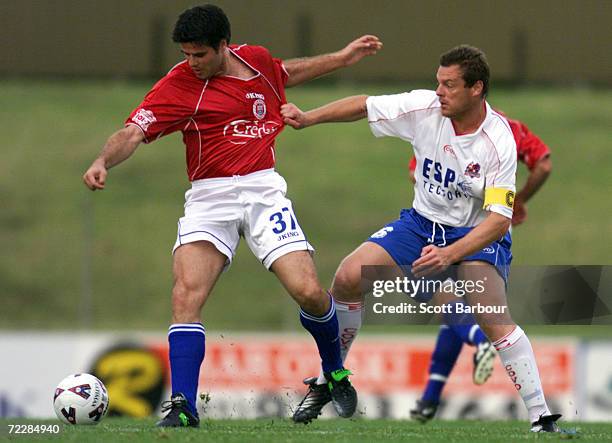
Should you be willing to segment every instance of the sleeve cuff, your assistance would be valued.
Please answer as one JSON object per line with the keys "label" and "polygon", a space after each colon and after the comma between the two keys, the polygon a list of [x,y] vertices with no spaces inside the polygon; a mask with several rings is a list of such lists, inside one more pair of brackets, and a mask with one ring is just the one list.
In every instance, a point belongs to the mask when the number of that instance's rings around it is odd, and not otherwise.
{"label": "sleeve cuff", "polygon": [[512,209],[502,205],[494,204],[492,204],[485,208],[485,209],[491,212],[494,212],[499,214],[511,220],[513,215],[513,211]]}
{"label": "sleeve cuff", "polygon": [[134,126],[138,128],[143,134],[143,143],[148,144],[149,142],[149,141],[144,130],[137,124],[133,122],[129,122],[125,124],[125,127],[130,126]]}

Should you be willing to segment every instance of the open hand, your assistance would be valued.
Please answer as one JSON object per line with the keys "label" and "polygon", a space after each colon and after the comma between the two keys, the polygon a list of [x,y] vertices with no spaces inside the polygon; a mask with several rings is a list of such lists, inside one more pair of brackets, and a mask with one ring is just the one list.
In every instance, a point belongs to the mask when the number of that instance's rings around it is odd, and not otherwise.
{"label": "open hand", "polygon": [[364,35],[348,44],[346,47],[338,52],[344,61],[345,65],[349,66],[356,63],[366,56],[374,55],[382,48],[383,44],[377,36],[369,35]]}

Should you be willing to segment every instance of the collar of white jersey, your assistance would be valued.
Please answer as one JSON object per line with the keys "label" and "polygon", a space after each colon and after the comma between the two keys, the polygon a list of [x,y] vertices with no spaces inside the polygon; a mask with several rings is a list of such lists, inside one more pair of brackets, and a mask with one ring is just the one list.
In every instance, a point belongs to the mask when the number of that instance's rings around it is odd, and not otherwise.
{"label": "collar of white jersey", "polygon": [[473,137],[478,135],[484,128],[493,117],[494,115],[498,115],[489,104],[486,100],[484,101],[485,107],[485,117],[483,121],[479,127],[473,132],[465,134],[457,134],[454,125],[453,126],[454,137]]}

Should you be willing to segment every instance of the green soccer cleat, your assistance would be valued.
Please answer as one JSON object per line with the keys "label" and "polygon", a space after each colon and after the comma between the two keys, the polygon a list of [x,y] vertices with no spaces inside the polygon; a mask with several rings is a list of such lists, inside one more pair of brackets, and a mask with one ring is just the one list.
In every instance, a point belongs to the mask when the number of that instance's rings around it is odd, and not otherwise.
{"label": "green soccer cleat", "polygon": [[181,393],[177,393],[171,397],[171,401],[166,401],[162,403],[162,413],[169,411],[169,413],[161,420],[157,422],[156,426],[161,427],[199,427],[199,419],[190,412],[187,406],[188,402],[184,395]]}
{"label": "green soccer cleat", "polygon": [[357,394],[354,388],[350,382],[348,376],[352,374],[348,369],[340,369],[329,373],[324,373],[331,396],[332,403],[336,411],[340,417],[347,418],[351,417],[355,412],[357,405]]}

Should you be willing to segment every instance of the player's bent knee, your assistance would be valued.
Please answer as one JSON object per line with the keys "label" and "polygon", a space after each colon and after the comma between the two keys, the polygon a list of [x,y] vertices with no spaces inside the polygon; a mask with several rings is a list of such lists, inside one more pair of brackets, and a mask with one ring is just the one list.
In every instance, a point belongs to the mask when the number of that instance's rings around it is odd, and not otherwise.
{"label": "player's bent knee", "polygon": [[341,301],[351,302],[358,301],[361,297],[360,283],[361,279],[361,266],[357,266],[349,261],[346,260],[342,262],[335,275],[332,287],[332,292],[335,298]]}
{"label": "player's bent knee", "polygon": [[486,324],[480,326],[483,331],[487,337],[491,342],[497,341],[512,332],[516,328],[517,324],[511,323],[513,324]]}

